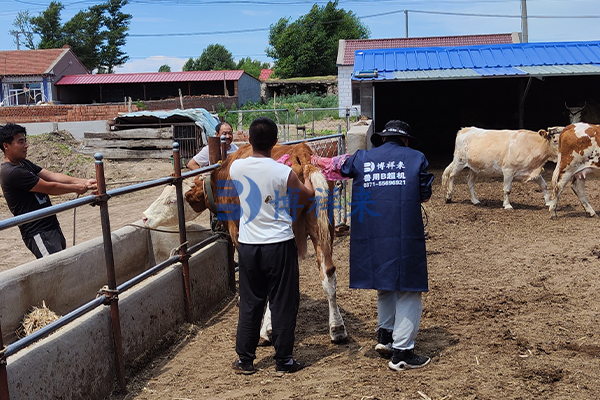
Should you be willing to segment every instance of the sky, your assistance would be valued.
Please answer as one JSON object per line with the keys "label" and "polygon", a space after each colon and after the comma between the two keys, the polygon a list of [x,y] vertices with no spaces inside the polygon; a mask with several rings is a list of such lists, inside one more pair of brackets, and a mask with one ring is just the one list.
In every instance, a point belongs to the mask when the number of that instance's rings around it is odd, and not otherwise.
{"label": "sky", "polygon": [[[190,57],[197,58],[208,45],[217,43],[227,47],[236,61],[245,56],[268,63],[274,62],[265,53],[268,43],[269,28],[283,17],[293,21],[308,13],[313,5],[324,6],[328,1],[280,0],[131,0],[122,10],[132,15],[129,34],[124,50],[131,59],[123,66],[116,69],[116,73],[155,72],[164,64],[170,65],[172,71],[181,71],[183,65]],[[339,0],[338,8],[353,12],[370,30],[370,38],[393,38],[406,37],[405,15],[408,15],[408,37],[420,37],[521,32],[521,0]],[[529,42],[600,41],[600,0],[526,0],[528,34]],[[30,14],[36,16],[47,8],[51,1],[21,0],[0,0],[0,50],[16,50],[15,37],[9,34],[18,11],[28,10]],[[74,14],[95,4],[101,4],[103,0],[61,0],[65,7],[61,15],[62,23],[67,22]]]}

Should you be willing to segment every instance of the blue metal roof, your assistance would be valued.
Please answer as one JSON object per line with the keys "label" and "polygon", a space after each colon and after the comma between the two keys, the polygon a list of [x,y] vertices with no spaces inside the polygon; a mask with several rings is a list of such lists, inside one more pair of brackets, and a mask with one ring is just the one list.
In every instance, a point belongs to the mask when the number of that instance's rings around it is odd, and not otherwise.
{"label": "blue metal roof", "polygon": [[356,50],[352,80],[429,80],[452,79],[471,79],[487,77],[512,76],[531,76],[538,77],[547,76],[600,74],[600,41],[582,42],[522,43],[451,47],[435,47]]}

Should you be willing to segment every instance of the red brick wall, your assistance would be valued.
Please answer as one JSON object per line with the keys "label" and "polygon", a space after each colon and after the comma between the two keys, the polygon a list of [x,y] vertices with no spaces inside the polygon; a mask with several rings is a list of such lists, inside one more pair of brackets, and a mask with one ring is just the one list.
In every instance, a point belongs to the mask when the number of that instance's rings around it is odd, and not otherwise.
{"label": "red brick wall", "polygon": [[[28,106],[12,106],[0,107],[0,123],[4,123],[8,122],[19,123],[52,122],[70,122],[83,121],[106,120],[112,119],[117,116],[119,112],[128,112],[128,107],[123,104],[93,104],[91,105],[50,105]],[[137,111],[137,106],[133,105],[131,111]]]}
{"label": "red brick wall", "polygon": [[[128,112],[128,106],[122,103],[116,104],[68,105],[44,105],[22,106],[10,106],[0,107],[0,125],[9,122],[18,123],[53,122],[70,122],[104,120],[110,120],[122,113]],[[210,112],[217,111],[218,104],[222,103],[229,109],[233,103],[237,104],[237,96],[226,97],[222,96],[183,96],[184,109],[197,108],[204,108]],[[143,102],[145,109],[151,111],[181,109],[181,104],[179,98]],[[132,112],[138,111],[137,104],[132,103]]]}

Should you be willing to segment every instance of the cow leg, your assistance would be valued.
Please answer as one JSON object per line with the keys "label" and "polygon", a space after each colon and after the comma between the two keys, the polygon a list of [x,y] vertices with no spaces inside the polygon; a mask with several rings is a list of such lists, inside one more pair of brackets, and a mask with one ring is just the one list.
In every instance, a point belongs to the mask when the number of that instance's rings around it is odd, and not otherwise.
{"label": "cow leg", "polygon": [[442,188],[446,188],[445,200],[447,204],[452,201],[453,189],[454,178],[458,173],[464,169],[466,165],[457,161],[453,160],[444,171],[442,178]]}
{"label": "cow leg", "polygon": [[594,217],[596,214],[593,208],[589,202],[585,194],[585,179],[581,177],[575,177],[572,182],[572,191],[576,194],[589,217]]}
{"label": "cow leg", "polygon": [[557,217],[557,206],[558,200],[567,183],[568,183],[572,176],[572,173],[561,173],[558,164],[553,174],[553,180],[552,178],[553,186],[553,197],[550,202],[549,210],[551,218]]}
{"label": "cow leg", "polygon": [[470,170],[469,171],[467,181],[468,187],[470,191],[472,204],[476,205],[480,203],[480,202],[477,198],[475,192],[475,183],[477,176],[477,175],[474,171]]}
{"label": "cow leg", "polygon": [[512,172],[507,172],[503,171],[504,178],[503,181],[503,186],[504,198],[503,205],[504,209],[513,209],[512,205],[510,203],[509,198],[512,188],[513,175]]}
{"label": "cow leg", "polygon": [[[337,343],[344,342],[347,338],[347,332],[337,303],[336,292],[337,281],[332,258],[332,246],[333,230],[331,225],[329,232],[329,239],[323,233],[319,234],[318,230],[317,219],[312,212],[307,214],[306,223],[307,229],[315,250],[322,286],[327,297],[329,309],[329,331],[332,342]],[[321,240],[326,241],[321,244]]]}
{"label": "cow leg", "polygon": [[548,206],[550,205],[550,195],[547,188],[547,185],[541,174],[536,177],[532,179],[533,181],[539,185],[542,190],[544,194],[545,205]]}
{"label": "cow leg", "polygon": [[268,343],[272,343],[271,335],[272,331],[271,313],[269,305],[269,303],[267,303],[263,317],[262,325],[261,328],[260,333],[260,337],[263,341]]}
{"label": "cow leg", "polygon": [[454,166],[454,161],[446,167],[442,176],[442,187],[446,189],[445,199],[446,203],[451,202],[452,198],[453,191],[454,171],[453,172]]}

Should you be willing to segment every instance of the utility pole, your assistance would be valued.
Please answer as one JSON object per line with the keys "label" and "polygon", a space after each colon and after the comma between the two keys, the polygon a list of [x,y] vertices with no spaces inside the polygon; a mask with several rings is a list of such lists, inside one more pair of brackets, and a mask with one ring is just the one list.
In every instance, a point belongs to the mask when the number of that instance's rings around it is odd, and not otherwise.
{"label": "utility pole", "polygon": [[408,10],[404,10],[405,18],[405,37],[408,38]]}
{"label": "utility pole", "polygon": [[521,14],[522,36],[522,42],[524,43],[528,43],[528,34],[527,13],[527,9],[526,0],[521,0]]}

